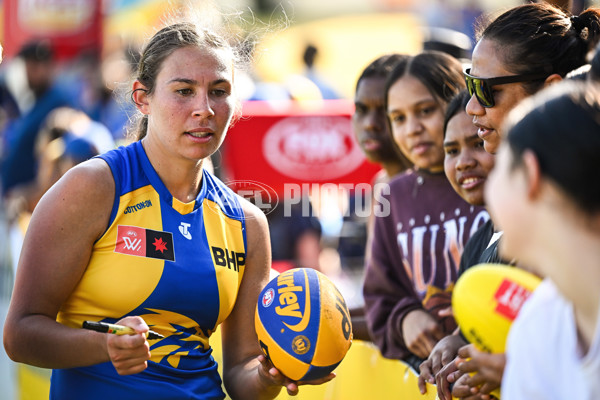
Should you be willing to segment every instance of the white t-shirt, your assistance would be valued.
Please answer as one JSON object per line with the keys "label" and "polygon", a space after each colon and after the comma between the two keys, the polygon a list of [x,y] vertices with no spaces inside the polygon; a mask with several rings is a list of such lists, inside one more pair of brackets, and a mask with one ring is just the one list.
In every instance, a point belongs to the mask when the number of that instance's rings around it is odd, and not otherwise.
{"label": "white t-shirt", "polygon": [[560,400],[570,399],[583,400],[600,399],[600,316],[597,324],[593,339],[588,353],[584,355],[580,349],[572,304],[563,298],[553,283],[546,278],[539,286],[524,305],[512,326],[507,341],[507,364],[504,371],[502,387],[502,400],[532,399],[549,400],[553,399]]}

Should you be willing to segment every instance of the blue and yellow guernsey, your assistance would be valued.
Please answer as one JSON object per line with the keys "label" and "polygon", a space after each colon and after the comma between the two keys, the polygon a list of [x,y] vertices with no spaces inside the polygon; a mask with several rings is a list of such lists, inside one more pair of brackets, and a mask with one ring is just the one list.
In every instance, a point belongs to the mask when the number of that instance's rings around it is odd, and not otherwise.
{"label": "blue and yellow guernsey", "polygon": [[236,195],[219,180],[205,171],[200,192],[194,202],[185,204],[173,198],[151,165],[140,142],[101,155],[111,168],[116,186],[116,194],[108,228],[101,238],[95,243],[89,264],[80,282],[60,311],[58,322],[79,329],[84,320],[114,322],[126,316],[141,316],[153,330],[164,335],[164,339],[150,341],[151,359],[145,372],[120,377],[110,362],[88,367],[52,371],[51,399],[139,398],[144,399],[211,399],[224,397],[216,364],[211,355],[209,337],[219,324],[225,320],[234,306],[245,267],[246,241],[244,215]]}

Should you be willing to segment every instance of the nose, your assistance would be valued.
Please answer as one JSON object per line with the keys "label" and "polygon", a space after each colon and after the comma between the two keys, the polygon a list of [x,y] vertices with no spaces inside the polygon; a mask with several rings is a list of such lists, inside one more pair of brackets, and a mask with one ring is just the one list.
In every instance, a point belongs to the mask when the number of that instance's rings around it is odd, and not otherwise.
{"label": "nose", "polygon": [[199,93],[195,98],[194,104],[193,115],[195,117],[205,118],[209,118],[215,115],[214,111],[212,107],[210,98],[209,98],[208,94],[204,93]]}
{"label": "nose", "polygon": [[381,126],[385,121],[385,115],[380,113],[376,110],[371,110],[366,113],[364,120],[364,129],[370,131],[377,131],[381,130]]}
{"label": "nose", "polygon": [[477,160],[473,157],[469,151],[461,151],[458,156],[455,167],[457,171],[463,171],[474,168],[477,164]]}
{"label": "nose", "polygon": [[415,116],[408,116],[405,124],[406,134],[409,136],[415,136],[419,134],[423,131],[423,126],[420,120],[420,119]]}
{"label": "nose", "polygon": [[468,115],[475,116],[480,116],[484,114],[485,114],[485,108],[480,104],[475,95],[474,93],[469,100],[465,108],[465,112],[466,111]]}

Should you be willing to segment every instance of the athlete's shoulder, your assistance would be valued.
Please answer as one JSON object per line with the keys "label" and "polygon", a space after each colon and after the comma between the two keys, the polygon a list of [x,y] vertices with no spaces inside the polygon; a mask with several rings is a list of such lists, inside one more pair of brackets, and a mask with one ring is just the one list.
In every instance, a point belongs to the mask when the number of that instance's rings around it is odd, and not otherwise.
{"label": "athlete's shoulder", "polygon": [[244,199],[238,195],[217,177],[204,169],[203,176],[203,184],[207,187],[203,189],[205,198],[218,206],[224,214],[230,218],[240,220],[245,219],[245,207],[242,206]]}
{"label": "athlete's shoulder", "polygon": [[114,183],[109,165],[101,159],[97,158],[93,158],[75,166],[65,173],[59,182],[61,181],[68,187],[72,186],[83,193],[108,195],[108,190],[114,191]]}
{"label": "athlete's shoulder", "polygon": [[118,147],[103,153],[96,157],[101,158],[107,160],[113,160],[125,158],[134,154],[137,150],[137,148],[141,146],[141,142],[134,142],[126,145],[122,145]]}
{"label": "athlete's shoulder", "polygon": [[265,214],[259,207],[252,203],[248,200],[238,195],[242,210],[244,211],[244,215],[246,220],[251,220],[249,219],[255,220],[260,224],[267,224],[267,218]]}
{"label": "athlete's shoulder", "polygon": [[57,218],[61,216],[68,222],[75,222],[88,221],[89,229],[96,229],[98,233],[104,229],[112,208],[115,190],[115,186],[110,169],[106,163],[99,159],[91,159],[72,168],[54,185],[46,192],[36,207],[43,214]]}
{"label": "athlete's shoulder", "polygon": [[139,151],[143,152],[143,148],[140,142],[135,142],[128,145],[119,147],[98,155],[97,157],[103,160],[113,169],[113,173],[120,171],[124,174],[129,173],[128,169],[138,162],[140,158]]}
{"label": "athlete's shoulder", "polygon": [[140,141],[125,145],[96,156],[106,162],[110,168],[119,195],[135,190],[139,188],[153,183],[157,183],[159,179],[150,162]]}

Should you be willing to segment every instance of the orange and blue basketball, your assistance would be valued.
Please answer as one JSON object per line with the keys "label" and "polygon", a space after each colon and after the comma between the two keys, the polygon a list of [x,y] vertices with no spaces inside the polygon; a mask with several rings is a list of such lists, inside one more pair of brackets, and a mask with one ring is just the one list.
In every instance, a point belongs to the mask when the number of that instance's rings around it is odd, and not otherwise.
{"label": "orange and blue basketball", "polygon": [[343,359],[352,343],[352,329],[349,312],[343,297],[331,280],[321,273],[311,268],[296,268],[284,272],[271,280],[260,293],[255,316],[255,327],[262,351],[278,370],[292,380],[310,380],[325,377],[336,368]]}

